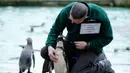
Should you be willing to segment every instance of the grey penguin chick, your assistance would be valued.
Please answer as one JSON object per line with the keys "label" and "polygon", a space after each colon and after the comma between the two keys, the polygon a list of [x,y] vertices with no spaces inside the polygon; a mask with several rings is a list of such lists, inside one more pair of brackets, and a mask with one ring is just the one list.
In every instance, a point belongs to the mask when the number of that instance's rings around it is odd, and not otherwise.
{"label": "grey penguin chick", "polygon": [[26,73],[31,73],[30,70],[32,62],[32,58],[33,60],[33,69],[35,66],[35,58],[33,50],[32,41],[32,39],[30,38],[25,39],[27,40],[27,45],[25,45],[21,53],[19,61],[19,73],[23,73],[24,71],[28,69],[28,72]]}

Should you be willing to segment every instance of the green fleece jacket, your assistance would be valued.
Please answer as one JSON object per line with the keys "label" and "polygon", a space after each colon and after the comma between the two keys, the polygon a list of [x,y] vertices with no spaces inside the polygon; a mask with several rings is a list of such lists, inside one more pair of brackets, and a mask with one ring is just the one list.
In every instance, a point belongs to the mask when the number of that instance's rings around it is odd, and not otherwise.
{"label": "green fleece jacket", "polygon": [[71,20],[67,17],[69,17],[70,11],[72,6],[78,2],[74,2],[72,3],[71,3],[62,9],[58,16],[57,17],[48,35],[47,41],[46,42],[46,46],[51,46],[55,48],[56,44],[56,40],[58,35],[59,35],[66,27],[68,32],[67,35],[67,39],[71,41],[87,41],[85,42],[90,43],[89,48],[89,49],[93,49],[98,51],[102,51],[104,46],[108,45],[112,40],[113,38],[112,28],[110,22],[106,13],[102,8],[95,4],[91,4],[87,3],[89,4],[84,3],[88,6],[88,18],[85,19],[83,23],[101,23],[100,29],[99,33],[93,34],[80,34],[79,31],[80,33],[81,24],[77,24],[71,23]]}

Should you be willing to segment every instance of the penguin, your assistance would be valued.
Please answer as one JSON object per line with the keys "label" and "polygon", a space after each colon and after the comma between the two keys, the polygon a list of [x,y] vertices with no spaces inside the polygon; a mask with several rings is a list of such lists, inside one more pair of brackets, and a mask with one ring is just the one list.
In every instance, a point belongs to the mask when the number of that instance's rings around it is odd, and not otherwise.
{"label": "penguin", "polygon": [[19,73],[23,73],[26,69],[27,70],[29,71],[26,73],[31,73],[30,70],[32,62],[32,58],[33,60],[33,69],[35,66],[35,58],[32,44],[32,39],[30,38],[25,39],[27,40],[27,45],[24,46],[20,56],[19,63]]}
{"label": "penguin", "polygon": [[54,69],[55,73],[67,73],[68,71],[68,65],[66,57],[64,50],[63,40],[64,42],[64,40],[62,35],[59,35],[57,39],[56,52],[58,58],[58,62],[56,64],[54,61]]}
{"label": "penguin", "polygon": [[34,28],[43,27],[44,27],[45,23],[40,24],[42,25],[31,25],[30,28],[30,32],[34,32]]}

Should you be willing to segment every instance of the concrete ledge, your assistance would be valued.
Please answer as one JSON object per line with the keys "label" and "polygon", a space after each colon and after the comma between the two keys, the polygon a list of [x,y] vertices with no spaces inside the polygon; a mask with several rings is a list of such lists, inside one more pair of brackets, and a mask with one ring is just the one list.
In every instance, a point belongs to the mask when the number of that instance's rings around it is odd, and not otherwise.
{"label": "concrete ledge", "polygon": [[0,0],[0,6],[64,6],[70,3],[71,2],[78,1],[79,2],[84,1],[90,3],[88,2],[98,4],[102,6],[124,6],[122,7],[126,6],[124,7],[130,7],[130,1],[128,0]]}
{"label": "concrete ledge", "polygon": [[[13,1],[7,0],[3,0],[1,1],[0,2],[0,6],[9,6],[7,5],[12,6],[64,6],[70,3],[71,2],[77,1],[75,0],[41,0],[43,1],[39,0],[11,0]],[[102,0],[103,1],[95,0],[76,0],[79,2],[84,1],[94,3],[101,5],[107,5],[105,6],[110,5],[110,2],[105,0],[106,1]]]}

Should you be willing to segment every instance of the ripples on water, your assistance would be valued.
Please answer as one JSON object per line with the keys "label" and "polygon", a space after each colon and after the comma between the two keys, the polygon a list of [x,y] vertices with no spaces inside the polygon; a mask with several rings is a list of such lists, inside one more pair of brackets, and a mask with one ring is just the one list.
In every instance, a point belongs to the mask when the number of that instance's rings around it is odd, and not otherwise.
{"label": "ripples on water", "polygon": [[[59,12],[62,8],[63,7],[0,7],[0,49],[0,73],[18,73],[18,58],[20,55],[22,48],[21,48],[17,46],[22,44],[22,45],[26,44],[26,40],[24,40],[28,37],[31,37],[33,40],[33,45],[34,49],[40,50],[42,46],[43,47],[44,46],[47,35],[46,33],[50,31],[49,30]],[[129,32],[130,24],[129,26],[130,20],[130,9],[126,8],[110,8],[104,7],[104,8],[108,15],[111,21],[112,26],[114,34],[114,39],[109,45],[104,48],[104,52],[105,52],[109,60],[112,62],[113,66],[112,66],[116,72],[117,73],[128,73],[130,72],[129,67],[130,69],[130,56],[129,58],[130,52],[126,51],[125,52],[121,51],[114,53],[114,48],[124,49],[128,46],[130,46],[130,36]],[[31,70],[35,73],[40,73],[42,68],[42,64],[44,60],[41,58],[39,52],[35,52],[36,58],[36,68]],[[45,26],[34,29],[34,32],[29,32],[30,30],[30,26],[33,25],[42,25],[40,24],[45,23]],[[66,33],[66,29],[64,32],[64,36]]]}

